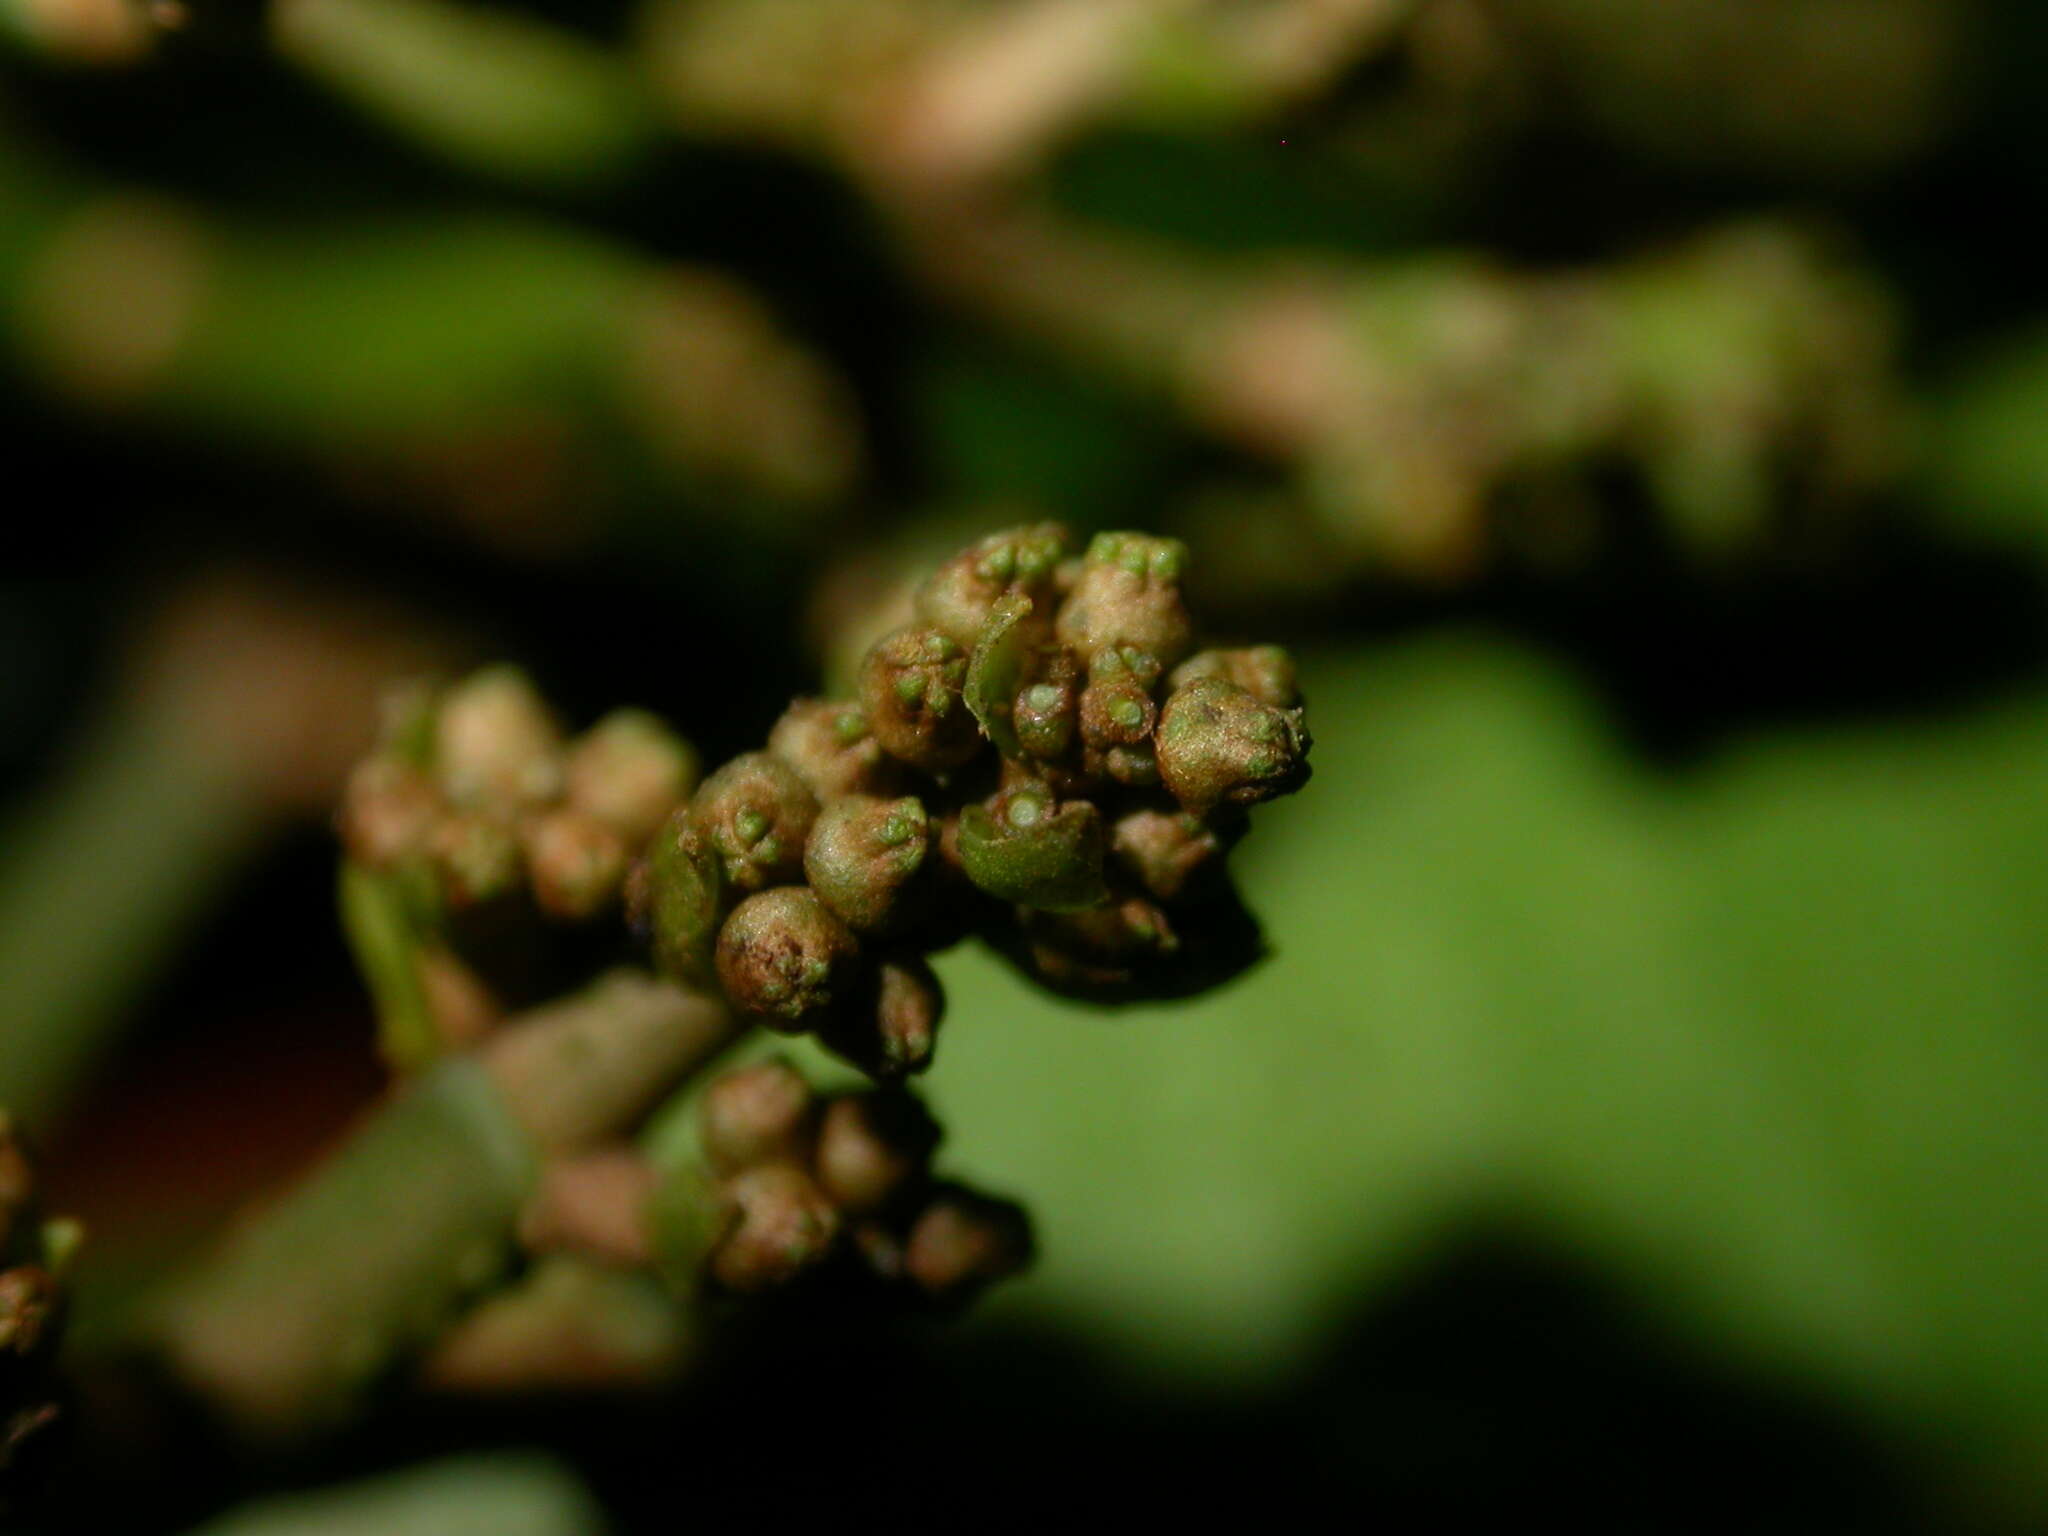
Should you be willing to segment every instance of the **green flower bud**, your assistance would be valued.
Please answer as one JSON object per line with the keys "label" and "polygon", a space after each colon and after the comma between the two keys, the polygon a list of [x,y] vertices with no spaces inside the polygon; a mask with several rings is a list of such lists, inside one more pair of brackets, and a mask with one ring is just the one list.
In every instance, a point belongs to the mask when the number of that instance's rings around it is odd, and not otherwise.
{"label": "green flower bud", "polygon": [[920,1101],[901,1090],[841,1096],[828,1104],[821,1123],[816,1150],[816,1176],[819,1184],[843,1213],[860,1217],[880,1210],[922,1176],[941,1137],[939,1125]]}
{"label": "green flower bud", "polygon": [[1092,542],[1076,585],[1057,615],[1056,630],[1059,640],[1090,658],[1106,647],[1130,647],[1148,654],[1168,668],[1186,656],[1192,644],[1193,627],[1179,588],[1188,555],[1181,542],[1133,533],[1103,533]]}
{"label": "green flower bud", "polygon": [[623,708],[605,716],[573,743],[566,759],[564,778],[569,804],[608,826],[631,847],[642,846],[697,785],[701,769],[694,749],[659,718],[645,711]]}
{"label": "green flower bud", "polygon": [[1184,812],[1145,808],[1125,814],[1110,830],[1110,851],[1115,863],[1156,900],[1170,904],[1212,886],[1223,871],[1226,855],[1244,829],[1241,820],[1218,826]]}
{"label": "green flower bud", "polygon": [[914,797],[887,800],[848,795],[825,806],[814,826],[805,848],[804,867],[810,886],[834,913],[858,932],[882,932],[902,927],[918,910],[930,891],[931,826],[922,803]]}
{"label": "green flower bud", "polygon": [[522,829],[527,879],[537,905],[546,915],[569,922],[586,920],[612,904],[619,895],[628,863],[627,847],[617,831],[599,818],[568,805],[535,818]]}
{"label": "green flower bud", "polygon": [[427,852],[446,807],[430,774],[394,755],[379,753],[360,762],[349,776],[336,826],[349,857],[368,868],[381,871]]}
{"label": "green flower bud", "polygon": [[1034,601],[1040,614],[1050,613],[1056,572],[1067,552],[1069,535],[1064,527],[1053,522],[1007,529],[976,542],[938,567],[918,590],[914,602],[918,621],[941,632],[963,647],[975,646],[994,607],[1008,596],[1024,596]]}
{"label": "green flower bud", "polygon": [[767,750],[792,766],[822,803],[847,794],[884,795],[896,792],[902,778],[900,765],[884,753],[870,728],[865,710],[857,702],[826,699],[801,699],[793,702],[769,733]]}
{"label": "green flower bud", "polygon": [[442,791],[457,807],[483,807],[506,813],[555,799],[562,791],[562,732],[557,721],[522,670],[502,665],[481,669],[449,690],[441,699],[435,721],[434,769]]}
{"label": "green flower bud", "polygon": [[1032,1259],[1033,1243],[1029,1219],[1020,1206],[956,1186],[941,1189],[912,1224],[903,1252],[903,1274],[928,1300],[945,1307],[962,1306],[991,1284],[1022,1271]]}
{"label": "green flower bud", "polygon": [[728,886],[744,894],[802,880],[803,848],[819,809],[818,800],[791,766],[766,752],[754,752],[735,757],[703,782],[692,802],[698,820],[719,857]]}
{"label": "green flower bud", "polygon": [[1070,654],[1062,648],[1043,657],[1037,677],[1016,694],[1012,708],[1013,727],[1021,753],[1042,762],[1059,761],[1069,753],[1077,739],[1081,685],[1079,670]]}
{"label": "green flower bud", "polygon": [[1150,899],[1132,895],[1080,913],[1055,914],[1028,912],[1021,914],[1028,951],[1028,967],[1036,980],[1062,994],[1107,1001],[1145,995],[1147,978],[1170,965],[1180,951],[1181,941],[1166,913]]}
{"label": "green flower bud", "polygon": [[1249,806],[1298,790],[1311,775],[1307,757],[1311,741],[1299,709],[1281,709],[1260,702],[1249,690],[1218,677],[1198,678],[1169,695],[1156,737],[1159,766],[1166,787],[1188,811],[1202,817],[1218,806]]}
{"label": "green flower bud", "polygon": [[1004,902],[1056,911],[1077,910],[1098,904],[1108,895],[1103,879],[1103,837],[1100,813],[1092,802],[1077,799],[1056,807],[1050,791],[1034,781],[1023,781],[985,802],[961,809],[957,851],[968,876],[978,888]]}
{"label": "green flower bud", "polygon": [[945,1005],[944,992],[934,971],[921,956],[910,953],[885,954],[876,961],[854,1001],[831,1018],[820,1028],[819,1039],[827,1048],[874,1079],[888,1082],[925,1071],[932,1062]]}
{"label": "green flower bud", "polygon": [[441,899],[450,911],[460,911],[507,897],[521,888],[522,860],[518,840],[504,824],[483,815],[456,812],[442,818],[433,828],[428,853]]}
{"label": "green flower bud", "polygon": [[861,667],[860,694],[875,735],[885,752],[927,773],[941,773],[965,763],[983,744],[977,725],[962,696],[968,657],[964,647],[936,629],[907,627],[886,636],[870,650]]}
{"label": "green flower bud", "polygon": [[785,1286],[828,1257],[842,1230],[838,1210],[805,1170],[785,1163],[768,1163],[740,1171],[726,1185],[722,1194],[732,1214],[731,1225],[710,1256],[711,1277],[726,1289],[741,1293],[754,1293]]}
{"label": "green flower bud", "polygon": [[732,1006],[781,1031],[799,1031],[821,1023],[836,1002],[843,1002],[855,977],[858,944],[851,931],[807,887],[779,887],[750,896],[733,911],[718,934],[716,962],[719,979]]}
{"label": "green flower bud", "polygon": [[1079,727],[1084,745],[1101,753],[1118,746],[1137,746],[1148,742],[1159,715],[1144,674],[1126,661],[1124,652],[1108,647],[1089,660],[1089,681],[1079,698]]}
{"label": "green flower bud", "polygon": [[1173,671],[1169,686],[1175,691],[1200,678],[1220,678],[1244,688],[1263,704],[1284,709],[1301,706],[1297,666],[1291,654],[1283,647],[1269,645],[1242,649],[1213,649],[1196,653]]}
{"label": "green flower bud", "polygon": [[644,930],[650,942],[656,966],[666,976],[690,986],[707,987],[714,978],[714,947],[725,905],[725,886],[722,863],[690,806],[675,809],[654,840],[635,880],[630,902],[636,928]]}
{"label": "green flower bud", "polygon": [[705,1088],[700,1110],[700,1133],[706,1157],[713,1170],[723,1176],[772,1161],[802,1165],[810,1159],[815,1119],[815,1100],[808,1082],[791,1064],[779,1056],[725,1073]]}

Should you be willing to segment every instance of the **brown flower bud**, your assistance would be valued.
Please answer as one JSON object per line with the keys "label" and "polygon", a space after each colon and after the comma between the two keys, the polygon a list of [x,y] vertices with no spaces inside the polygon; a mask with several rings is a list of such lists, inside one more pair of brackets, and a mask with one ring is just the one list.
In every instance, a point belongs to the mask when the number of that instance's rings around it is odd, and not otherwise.
{"label": "brown flower bud", "polygon": [[753,752],[732,759],[703,782],[692,801],[694,811],[720,861],[727,884],[736,892],[747,893],[802,880],[803,848],[819,809],[817,798],[790,765],[766,752]]}
{"label": "brown flower bud", "polygon": [[870,728],[865,710],[857,702],[826,699],[801,699],[793,702],[769,733],[767,750],[792,766],[822,803],[847,794],[887,795],[895,791],[902,778],[900,765],[884,753]]}
{"label": "brown flower bud", "polygon": [[1012,717],[1018,742],[1024,754],[1045,763],[1066,758],[1078,738],[1079,704],[1082,682],[1079,668],[1071,654],[1063,648],[1043,653],[1036,677],[1020,689],[1014,700]]}
{"label": "brown flower bud", "polygon": [[622,709],[606,715],[571,745],[563,772],[569,804],[610,827],[631,849],[643,846],[696,786],[701,771],[695,750],[659,718],[642,710]]}
{"label": "brown flower bud", "polygon": [[1248,806],[1295,791],[1307,781],[1310,771],[1307,756],[1311,742],[1300,712],[1265,705],[1246,689],[1217,677],[1197,678],[1168,697],[1156,737],[1160,771],[1166,787],[1187,810],[1202,817],[1218,806]]}
{"label": "brown flower bud", "polygon": [[440,700],[435,723],[434,769],[442,792],[458,807],[484,807],[506,814],[556,798],[562,787],[562,733],[558,723],[523,672],[503,665],[481,669],[449,690]]}
{"label": "brown flower bud", "polygon": [[965,1304],[988,1285],[1022,1271],[1030,1262],[1033,1246],[1029,1220],[1022,1208],[1011,1202],[991,1198],[960,1187],[942,1188],[913,1223],[904,1250],[903,1266],[906,1277],[933,1302],[949,1307]]}
{"label": "brown flower bud", "polygon": [[863,796],[848,796],[828,803],[815,823],[805,849],[804,868],[811,887],[832,911],[858,932],[882,932],[897,929],[915,915],[931,888],[929,865],[933,832],[922,802],[912,796],[889,801]]}
{"label": "brown flower bud", "polygon": [[1004,530],[978,541],[939,566],[917,590],[915,608],[919,622],[948,636],[962,647],[973,647],[996,603],[1013,594],[1031,598],[1039,615],[1050,614],[1056,571],[1068,552],[1068,530],[1056,523],[1039,523]]}
{"label": "brown flower bud", "polygon": [[815,1102],[810,1086],[793,1065],[778,1056],[722,1074],[705,1089],[700,1110],[700,1131],[706,1157],[713,1170],[722,1175],[768,1162],[805,1163],[810,1156]]}
{"label": "brown flower bud", "polygon": [[926,1071],[932,1061],[945,1004],[942,986],[929,964],[917,954],[901,953],[879,956],[853,1001],[823,1025],[818,1038],[829,1049],[876,1080],[891,1081]]}
{"label": "brown flower bud", "polygon": [[1169,687],[1175,691],[1198,679],[1212,677],[1234,683],[1248,691],[1263,704],[1278,708],[1295,708],[1301,704],[1297,666],[1291,654],[1283,647],[1269,645],[1242,649],[1215,649],[1198,652],[1173,670]]}
{"label": "brown flower bud", "polygon": [[337,830],[349,857],[368,868],[381,871],[428,850],[436,825],[447,809],[429,773],[393,755],[378,753],[360,762],[350,774],[337,820]]}
{"label": "brown flower bud", "polygon": [[1193,627],[1179,588],[1186,564],[1186,549],[1179,541],[1129,533],[1103,533],[1092,542],[1074,589],[1060,608],[1056,622],[1058,639],[1089,658],[1106,647],[1129,647],[1148,654],[1168,668],[1186,656],[1192,644]]}
{"label": "brown flower bud", "polygon": [[563,807],[532,819],[523,830],[527,877],[536,903],[545,914],[567,922],[586,920],[613,904],[619,896],[628,861],[627,847],[613,827],[575,807]]}
{"label": "brown flower bud", "polygon": [[635,928],[645,929],[659,971],[691,986],[707,986],[714,977],[714,946],[726,904],[723,865],[690,805],[674,810],[629,882],[629,903]]}
{"label": "brown flower bud", "polygon": [[750,896],[735,909],[719,933],[716,958],[719,979],[733,1007],[778,1030],[797,1031],[816,1026],[836,1003],[844,1001],[856,969],[858,945],[853,934],[808,887],[779,887]]}
{"label": "brown flower bud", "polygon": [[1084,912],[1059,914],[1031,912],[1021,914],[1033,975],[1042,983],[1061,993],[1104,1001],[1143,996],[1147,979],[1172,963],[1180,952],[1181,942],[1164,910],[1145,897],[1129,896]]}
{"label": "brown flower bud", "polygon": [[967,762],[982,746],[981,733],[961,694],[967,669],[967,651],[937,629],[905,627],[879,640],[863,662],[860,681],[861,698],[875,736],[887,753],[927,773],[941,773]]}
{"label": "brown flower bud", "polygon": [[22,1264],[0,1272],[0,1380],[4,1380],[12,1363],[38,1361],[54,1346],[62,1294],[54,1277],[38,1264]]}
{"label": "brown flower bud", "polygon": [[33,1166],[19,1136],[14,1130],[11,1116],[7,1110],[0,1108],[0,1265],[5,1263],[13,1233],[19,1228],[25,1229],[33,1217],[36,1193],[36,1182]]}
{"label": "brown flower bud", "polygon": [[940,1139],[940,1127],[920,1101],[901,1090],[841,1096],[828,1104],[821,1122],[816,1153],[816,1176],[821,1187],[843,1212],[860,1217],[880,1210],[923,1173]]}
{"label": "brown flower bud", "polygon": [[506,897],[519,889],[523,875],[519,843],[507,826],[485,815],[457,812],[441,818],[434,827],[428,850],[440,894],[450,911],[461,911]]}
{"label": "brown flower bud", "polygon": [[1241,819],[1219,825],[1202,820],[1186,812],[1146,808],[1127,813],[1113,825],[1110,835],[1111,854],[1118,866],[1155,899],[1170,904],[1212,885],[1222,872],[1228,851],[1243,832]]}
{"label": "brown flower bud", "polygon": [[787,1285],[830,1255],[842,1227],[838,1210],[806,1171],[789,1163],[767,1163],[740,1171],[725,1185],[724,1196],[733,1213],[732,1224],[711,1254],[710,1273],[718,1284],[737,1293],[755,1293]]}

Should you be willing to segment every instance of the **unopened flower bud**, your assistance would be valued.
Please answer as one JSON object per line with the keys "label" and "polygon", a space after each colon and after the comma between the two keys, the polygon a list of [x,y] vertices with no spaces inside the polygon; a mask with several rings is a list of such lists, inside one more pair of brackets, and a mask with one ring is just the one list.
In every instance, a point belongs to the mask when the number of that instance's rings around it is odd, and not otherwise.
{"label": "unopened flower bud", "polygon": [[949,1307],[966,1303],[988,1285],[1018,1273],[1030,1263],[1033,1245],[1029,1220],[1022,1208],[1011,1202],[995,1199],[955,1186],[940,1192],[914,1221],[904,1248],[904,1275],[932,1301]]}
{"label": "unopened flower bud", "polygon": [[493,818],[473,813],[455,813],[442,818],[434,827],[428,851],[441,897],[451,911],[459,911],[504,898],[519,889],[522,878],[522,859],[518,842],[508,827]]}
{"label": "unopened flower bud", "polygon": [[644,907],[644,924],[658,970],[671,978],[692,986],[707,986],[714,977],[714,947],[724,910],[725,888],[721,861],[689,805],[676,809],[656,837],[632,882]]}
{"label": "unopened flower bud", "polygon": [[916,592],[915,605],[918,620],[966,647],[975,645],[992,610],[1006,596],[1021,595],[1032,599],[1040,615],[1050,614],[1054,579],[1068,548],[1068,531],[1057,523],[1040,523],[1003,530],[973,544],[938,567]]}
{"label": "unopened flower bud", "polygon": [[920,1101],[901,1090],[843,1096],[828,1103],[820,1126],[816,1154],[816,1176],[821,1187],[843,1212],[860,1217],[879,1210],[923,1173],[940,1139],[940,1128]]}
{"label": "unopened flower bud", "polygon": [[1074,589],[1060,608],[1055,626],[1059,640],[1091,658],[1105,647],[1130,647],[1154,657],[1162,667],[1170,667],[1186,656],[1192,644],[1193,627],[1180,590],[1188,553],[1180,541],[1130,533],[1103,533],[1093,539]]}
{"label": "unopened flower bud", "polygon": [[692,802],[698,820],[719,857],[726,881],[735,892],[747,893],[802,880],[803,848],[819,809],[818,800],[794,769],[782,760],[762,751],[736,756],[703,782]]}
{"label": "unopened flower bud", "polygon": [[882,932],[901,927],[928,893],[932,828],[922,803],[914,797],[887,800],[849,795],[828,804],[815,822],[805,849],[804,868],[810,886],[833,912],[858,932]]}
{"label": "unopened flower bud", "polygon": [[360,762],[349,776],[336,826],[348,856],[368,868],[381,871],[427,851],[436,825],[447,809],[429,773],[391,754],[378,753]]}
{"label": "unopened flower bud", "polygon": [[1201,817],[1219,806],[1250,806],[1297,790],[1308,780],[1310,739],[1300,712],[1264,704],[1247,689],[1218,677],[1197,678],[1168,696],[1156,737],[1159,766],[1166,787],[1187,810]]}
{"label": "unopened flower bud", "polygon": [[1005,789],[986,803],[962,808],[957,846],[962,865],[977,888],[1005,902],[1049,910],[1077,910],[1098,904],[1108,894],[1103,879],[1103,836],[1100,813],[1092,802],[1077,799],[1058,806],[1045,786],[1027,781]]}
{"label": "unopened flower bud", "polygon": [[1227,854],[1243,830],[1242,819],[1217,825],[1184,812],[1147,808],[1127,813],[1114,824],[1110,833],[1110,851],[1118,866],[1154,898],[1169,905],[1212,884],[1222,872]]}
{"label": "unopened flower bud", "polygon": [[778,1030],[793,1031],[814,1027],[849,991],[856,968],[858,944],[851,930],[808,888],[784,886],[758,893],[739,903],[718,934],[716,961],[719,979],[733,1007]]}
{"label": "unopened flower bud", "polygon": [[731,1226],[711,1254],[711,1276],[727,1290],[753,1294],[787,1285],[829,1256],[842,1227],[838,1209],[805,1170],[789,1163],[767,1163],[740,1171],[726,1185],[723,1193],[734,1214]]}
{"label": "unopened flower bud", "polygon": [[722,1175],[768,1162],[806,1163],[810,1155],[815,1103],[810,1086],[793,1065],[780,1058],[772,1058],[722,1074],[705,1089],[700,1108],[700,1131],[706,1157],[713,1170]]}
{"label": "unopened flower bud", "polygon": [[861,698],[873,731],[885,752],[927,773],[939,773],[962,765],[980,749],[983,739],[962,694],[967,667],[966,648],[934,628],[905,627],[879,640],[863,661],[860,680]]}
{"label": "unopened flower bud", "polygon": [[570,922],[586,920],[612,904],[619,894],[628,862],[627,846],[612,826],[571,805],[536,816],[523,830],[527,877],[537,906],[549,916]]}
{"label": "unopened flower bud", "polygon": [[1264,704],[1278,708],[1295,708],[1301,704],[1297,666],[1291,654],[1283,647],[1269,645],[1240,649],[1216,649],[1200,651],[1173,670],[1169,685],[1175,691],[1200,678],[1216,677],[1239,685]]}
{"label": "unopened flower bud", "polygon": [[1023,754],[1046,763],[1064,758],[1077,740],[1082,679],[1070,653],[1062,649],[1052,652],[1041,665],[1038,676],[1019,690],[1012,705],[1013,726]]}
{"label": "unopened flower bud", "polygon": [[631,848],[641,847],[696,786],[700,771],[695,750],[656,716],[643,710],[620,709],[605,716],[571,744],[563,773],[569,804],[609,826]]}
{"label": "unopened flower bud", "polygon": [[0,1272],[0,1382],[18,1363],[37,1361],[54,1345],[61,1293],[54,1277],[39,1264],[21,1264]]}
{"label": "unopened flower bud", "polygon": [[793,702],[769,733],[767,750],[793,767],[822,803],[847,794],[885,795],[893,792],[901,780],[900,765],[884,753],[870,728],[865,710],[857,702],[831,699],[801,699]]}
{"label": "unopened flower bud", "polygon": [[1113,747],[1138,745],[1148,742],[1159,715],[1146,673],[1156,678],[1157,670],[1142,653],[1130,653],[1139,664],[1135,667],[1118,648],[1106,648],[1089,660],[1089,683],[1079,697],[1079,726],[1084,744],[1095,751],[1106,751]]}
{"label": "unopened flower bud", "polygon": [[945,1006],[944,990],[931,966],[918,954],[899,953],[877,957],[853,1001],[830,1018],[820,1029],[820,1043],[876,1080],[892,1081],[925,1071],[931,1063]]}
{"label": "unopened flower bud", "polygon": [[558,723],[523,672],[507,665],[480,670],[447,691],[440,702],[436,718],[434,767],[442,792],[458,807],[488,807],[503,813],[549,801],[560,793],[562,782],[562,733]]}

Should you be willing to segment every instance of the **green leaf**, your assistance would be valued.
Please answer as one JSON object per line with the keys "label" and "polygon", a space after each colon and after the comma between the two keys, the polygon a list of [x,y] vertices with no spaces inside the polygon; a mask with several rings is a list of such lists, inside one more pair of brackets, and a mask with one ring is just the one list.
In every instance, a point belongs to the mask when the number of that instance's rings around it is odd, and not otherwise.
{"label": "green leaf", "polygon": [[1022,991],[994,959],[964,950],[944,962],[954,1020],[933,1084],[954,1168],[1031,1200],[1045,1241],[1041,1270],[991,1302],[989,1315],[1052,1310],[1163,1367],[1228,1379],[1286,1373],[1419,1246],[1477,1208],[1522,1215],[1625,1279],[1672,1322],[1712,1342],[1830,1379],[1882,1412],[2024,1441],[2048,1412],[2048,877],[2048,699],[2034,698],[1947,723],[1793,735],[1744,745],[1695,774],[1665,776],[1631,762],[1578,692],[1522,655],[1486,644],[1436,642],[1376,656],[1326,657],[1306,670],[1319,773],[1302,797],[1263,811],[1237,862],[1278,955],[1244,982],[1196,1004],[1102,1016]]}

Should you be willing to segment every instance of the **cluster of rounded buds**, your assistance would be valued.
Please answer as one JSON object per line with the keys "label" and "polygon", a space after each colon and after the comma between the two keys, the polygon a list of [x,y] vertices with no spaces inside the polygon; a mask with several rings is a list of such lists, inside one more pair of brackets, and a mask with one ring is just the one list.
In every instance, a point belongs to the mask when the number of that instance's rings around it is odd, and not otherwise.
{"label": "cluster of rounded buds", "polygon": [[632,708],[614,712],[571,740],[522,672],[494,665],[441,691],[415,684],[392,697],[379,746],[351,775],[340,816],[340,832],[349,857],[367,870],[404,875],[421,900],[441,912],[458,914],[523,898],[548,918],[577,923],[615,908],[631,862],[674,807],[695,785],[699,766],[692,747],[655,716]]}
{"label": "cluster of rounded buds", "polygon": [[33,1168],[6,1111],[0,1108],[0,1514],[6,1511],[8,1489],[59,1414],[54,1363],[63,1310],[65,1272],[79,1236],[75,1223],[42,1219]]}
{"label": "cluster of rounded buds", "polygon": [[1133,533],[1100,534],[1076,557],[1061,526],[1036,523],[988,536],[941,564],[916,593],[912,621],[875,642],[860,669],[857,699],[797,701],[771,730],[766,751],[743,754],[714,773],[657,834],[634,885],[635,915],[664,971],[697,985],[718,984],[739,1011],[776,1030],[810,1032],[878,1078],[917,1071],[929,1061],[942,998],[923,955],[976,931],[1048,987],[1106,1001],[1188,994],[1233,976],[1261,953],[1256,926],[1233,894],[1223,864],[1251,806],[1302,786],[1310,747],[1291,660],[1277,648],[1199,651],[1181,587],[1188,556],[1179,542]]}
{"label": "cluster of rounded buds", "polygon": [[778,1058],[725,1073],[706,1088],[701,1104],[701,1133],[719,1217],[707,1260],[707,1276],[723,1290],[748,1294],[779,1289],[833,1264],[851,1264],[910,1297],[945,1306],[964,1304],[987,1285],[1023,1269],[1032,1254],[1029,1225],[1020,1208],[932,1178],[928,1166],[942,1134],[922,1104],[900,1086],[820,1098],[792,1065]]}

